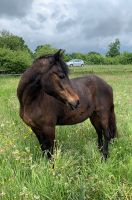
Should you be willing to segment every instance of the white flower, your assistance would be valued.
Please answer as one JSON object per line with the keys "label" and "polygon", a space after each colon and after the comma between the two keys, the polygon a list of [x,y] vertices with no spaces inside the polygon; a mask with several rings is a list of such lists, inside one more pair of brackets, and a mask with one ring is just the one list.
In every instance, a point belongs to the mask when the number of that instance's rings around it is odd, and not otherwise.
{"label": "white flower", "polygon": [[40,196],[38,195],[34,195],[34,199],[37,200],[41,199],[40,198]]}
{"label": "white flower", "polygon": [[3,127],[4,127],[4,123],[0,123],[2,124],[0,126]]}
{"label": "white flower", "polygon": [[5,192],[2,191],[0,194],[1,197],[5,195]]}

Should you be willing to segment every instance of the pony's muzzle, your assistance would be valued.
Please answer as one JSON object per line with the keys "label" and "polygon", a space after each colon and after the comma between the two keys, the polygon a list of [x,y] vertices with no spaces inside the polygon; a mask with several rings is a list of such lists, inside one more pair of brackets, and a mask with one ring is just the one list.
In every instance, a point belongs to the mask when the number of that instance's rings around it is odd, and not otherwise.
{"label": "pony's muzzle", "polygon": [[72,110],[76,109],[79,105],[80,103],[80,101],[78,100],[70,102],[68,102],[68,103]]}

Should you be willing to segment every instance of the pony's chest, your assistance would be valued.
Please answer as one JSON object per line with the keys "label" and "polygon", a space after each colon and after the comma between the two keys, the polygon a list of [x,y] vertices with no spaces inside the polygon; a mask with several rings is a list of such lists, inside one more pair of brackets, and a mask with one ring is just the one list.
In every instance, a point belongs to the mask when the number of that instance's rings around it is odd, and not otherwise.
{"label": "pony's chest", "polygon": [[21,116],[21,117],[25,123],[29,126],[30,126],[34,127],[36,124],[37,123],[40,121],[41,121],[42,116],[41,109],[39,107],[31,105],[29,106],[30,105],[25,105],[21,113],[22,113]]}
{"label": "pony's chest", "polygon": [[29,114],[28,115],[25,111],[22,116],[23,121],[29,126],[32,126],[33,128],[34,124],[34,123],[32,119]]}

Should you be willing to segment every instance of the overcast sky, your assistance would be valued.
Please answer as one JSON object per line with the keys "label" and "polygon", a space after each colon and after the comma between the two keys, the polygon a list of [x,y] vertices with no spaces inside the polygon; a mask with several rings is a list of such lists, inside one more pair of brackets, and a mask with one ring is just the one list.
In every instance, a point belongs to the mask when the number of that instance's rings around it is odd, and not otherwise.
{"label": "overcast sky", "polygon": [[132,0],[64,0],[6,0],[0,0],[0,30],[7,30],[17,35],[22,36],[30,48],[33,50],[39,45],[44,44],[50,44],[58,48],[62,48],[69,52],[73,52],[77,51],[85,53],[89,51],[95,51],[103,53],[106,51],[109,43],[119,37],[121,44],[121,48],[123,51],[127,50],[132,52]]}

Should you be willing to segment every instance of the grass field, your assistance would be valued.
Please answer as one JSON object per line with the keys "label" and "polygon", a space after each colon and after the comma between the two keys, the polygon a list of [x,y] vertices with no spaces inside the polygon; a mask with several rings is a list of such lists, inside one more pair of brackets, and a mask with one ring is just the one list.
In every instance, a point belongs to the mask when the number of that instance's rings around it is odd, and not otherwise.
{"label": "grass field", "polygon": [[58,127],[56,129],[56,136],[58,149],[55,156],[54,169],[53,168],[53,164],[42,157],[38,142],[35,136],[31,131],[20,119],[18,113],[19,106],[16,96],[16,88],[20,77],[0,76],[0,199],[5,200],[39,200],[37,199],[44,200],[132,200],[132,66],[88,66],[81,68],[72,68],[70,77],[88,74],[89,73],[94,73],[105,79],[108,83],[112,85],[114,93],[115,108],[119,138],[115,140],[115,142],[110,145],[110,156],[106,162],[101,162],[101,156],[97,148],[97,136],[94,129],[88,120],[83,123],[78,125]]}

